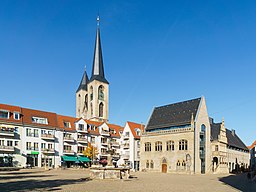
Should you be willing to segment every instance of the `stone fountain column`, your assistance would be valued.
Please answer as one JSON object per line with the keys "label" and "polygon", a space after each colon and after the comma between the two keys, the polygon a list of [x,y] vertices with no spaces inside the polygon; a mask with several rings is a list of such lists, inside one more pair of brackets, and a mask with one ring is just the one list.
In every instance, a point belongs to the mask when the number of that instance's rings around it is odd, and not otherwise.
{"label": "stone fountain column", "polygon": [[114,152],[112,148],[111,149],[112,145],[111,147],[111,143],[109,140],[108,145],[108,147],[107,154],[108,152],[107,161],[108,162],[107,167],[115,168],[114,167],[112,161],[113,152]]}

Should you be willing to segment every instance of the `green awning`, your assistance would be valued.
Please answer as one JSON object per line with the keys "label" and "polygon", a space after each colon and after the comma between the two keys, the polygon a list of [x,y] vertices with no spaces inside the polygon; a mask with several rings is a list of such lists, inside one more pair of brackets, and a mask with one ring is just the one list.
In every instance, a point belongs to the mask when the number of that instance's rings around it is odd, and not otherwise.
{"label": "green awning", "polygon": [[78,156],[78,160],[82,162],[90,162],[91,161],[88,157],[82,156]]}
{"label": "green awning", "polygon": [[38,151],[31,151],[31,154],[36,155],[40,154],[39,153]]}
{"label": "green awning", "polygon": [[73,161],[73,162],[77,161],[77,157],[75,156],[69,156],[65,155],[63,156],[62,157],[63,161]]}

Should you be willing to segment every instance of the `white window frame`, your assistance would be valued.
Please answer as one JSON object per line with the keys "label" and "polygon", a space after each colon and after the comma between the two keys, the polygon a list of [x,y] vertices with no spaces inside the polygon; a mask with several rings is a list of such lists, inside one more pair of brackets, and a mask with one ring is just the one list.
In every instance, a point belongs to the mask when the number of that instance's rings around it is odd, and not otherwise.
{"label": "white window frame", "polygon": [[[64,128],[71,128],[71,126],[70,122],[66,121],[63,121],[63,124]],[[66,127],[66,125],[67,125],[67,126]]]}
{"label": "white window frame", "polygon": [[48,119],[46,118],[39,117],[33,116],[32,119],[32,123],[43,124],[47,124],[48,126]]}
{"label": "white window frame", "polygon": [[10,117],[10,111],[1,109],[0,112],[4,112],[8,113],[7,118],[0,117],[1,118],[5,119],[9,119]]}
{"label": "white window frame", "polygon": [[[16,120],[20,120],[20,113],[18,112],[14,112],[13,114],[13,118]],[[16,115],[18,115],[17,117],[16,119]]]}

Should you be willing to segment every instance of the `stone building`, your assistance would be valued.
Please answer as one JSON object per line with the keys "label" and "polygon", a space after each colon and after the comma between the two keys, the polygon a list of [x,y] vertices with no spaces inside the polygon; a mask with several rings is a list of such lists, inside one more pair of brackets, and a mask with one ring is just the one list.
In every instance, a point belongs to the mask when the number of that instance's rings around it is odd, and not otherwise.
{"label": "stone building", "polygon": [[212,118],[211,120],[210,118],[211,130],[211,139],[212,161],[212,172],[215,173],[226,173],[234,171],[240,171],[244,169],[247,169],[249,165],[249,150],[239,137],[236,135],[235,130],[230,130],[226,128],[225,127],[224,122],[224,118],[221,123],[214,123]]}
{"label": "stone building", "polygon": [[140,171],[141,170],[176,173],[193,173],[200,174],[218,172],[226,172],[236,167],[232,167],[232,163],[236,163],[236,166],[244,166],[248,165],[249,157],[246,147],[236,134],[230,134],[231,132],[224,127],[224,121],[219,124],[214,124],[212,120],[208,115],[205,98],[202,97],[194,99],[159,107],[155,107],[146,126],[145,131],[141,137]]}
{"label": "stone building", "polygon": [[97,18],[98,24],[96,34],[95,48],[94,51],[93,66],[91,78],[89,79],[85,69],[82,79],[78,88],[76,92],[76,117],[80,118],[80,117],[91,120],[96,121],[103,121],[107,122],[108,120],[109,88],[109,82],[106,80],[104,72],[103,60],[101,44],[100,36],[99,17]]}

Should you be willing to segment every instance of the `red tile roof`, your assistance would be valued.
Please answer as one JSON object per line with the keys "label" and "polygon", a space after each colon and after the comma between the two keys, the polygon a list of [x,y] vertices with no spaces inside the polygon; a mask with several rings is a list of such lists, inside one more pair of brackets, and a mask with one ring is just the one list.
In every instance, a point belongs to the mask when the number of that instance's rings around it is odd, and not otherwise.
{"label": "red tile roof", "polygon": [[122,127],[118,125],[112,124],[108,124],[107,122],[107,124],[110,129],[115,131],[115,133],[111,133],[111,136],[114,137],[119,137],[120,139],[121,136],[119,132],[122,131],[123,131],[123,127]]}
{"label": "red tile roof", "polygon": [[[75,126],[75,122],[79,119],[77,118],[71,117],[69,116],[57,115],[58,127],[67,131],[74,131],[76,130]],[[64,127],[64,122],[66,122],[70,124],[70,127]]]}
{"label": "red tile roof", "polygon": [[21,114],[21,108],[17,106],[13,106],[5,104],[0,104],[0,110],[5,110],[10,112],[10,116],[9,119],[1,118],[0,117],[0,122],[8,122],[13,123],[22,124],[22,117],[23,119],[22,115],[21,115],[19,120],[15,120],[14,117],[14,112],[17,112]]}
{"label": "red tile roof", "polygon": [[[7,119],[0,118],[0,123],[3,122],[7,122],[24,124],[26,126],[31,126],[47,128],[55,128],[62,129],[68,131],[74,131],[76,130],[75,126],[75,122],[76,122],[83,118],[75,118],[75,117],[59,115],[55,113],[37,110],[25,108],[21,108],[21,107],[2,104],[0,104],[0,110],[5,110],[10,112],[10,117],[11,118]],[[89,120],[85,120],[85,121],[88,125],[92,125],[95,126],[95,130],[89,129],[88,130],[89,133],[93,135],[99,135],[99,131],[98,127],[104,123],[104,122],[93,121]],[[111,130],[115,130],[116,134],[111,134],[111,136],[116,137],[120,137],[119,131],[123,131],[123,127],[113,124],[108,124],[107,122],[107,124]],[[43,124],[32,122],[32,117],[46,118],[48,123],[49,124]],[[20,120],[15,120],[13,117],[13,112],[18,112],[22,115],[21,116]],[[64,122],[68,122],[70,123],[70,127],[64,127]]]}
{"label": "red tile roof", "polygon": [[252,144],[251,146],[248,146],[247,145],[248,149],[252,150],[251,149],[256,146],[256,139]]}
{"label": "red tile roof", "polygon": [[[42,111],[25,108],[23,108],[21,109],[23,116],[23,123],[26,125],[30,125],[42,127],[47,127],[56,128],[58,127],[57,120],[57,114],[55,113]],[[48,122],[48,124],[44,124],[36,123],[32,122],[32,117],[46,118]]]}
{"label": "red tile roof", "polygon": [[102,125],[104,122],[100,122],[88,120],[85,120],[88,125],[91,125],[95,126],[95,130],[89,129],[88,130],[89,133],[93,135],[99,135],[99,131],[98,126]]}
{"label": "red tile roof", "polygon": [[129,126],[132,133],[134,137],[135,138],[139,139],[141,137],[137,135],[135,129],[140,129],[142,134],[143,130],[144,132],[145,125],[132,122],[130,122],[128,121],[127,123]]}

